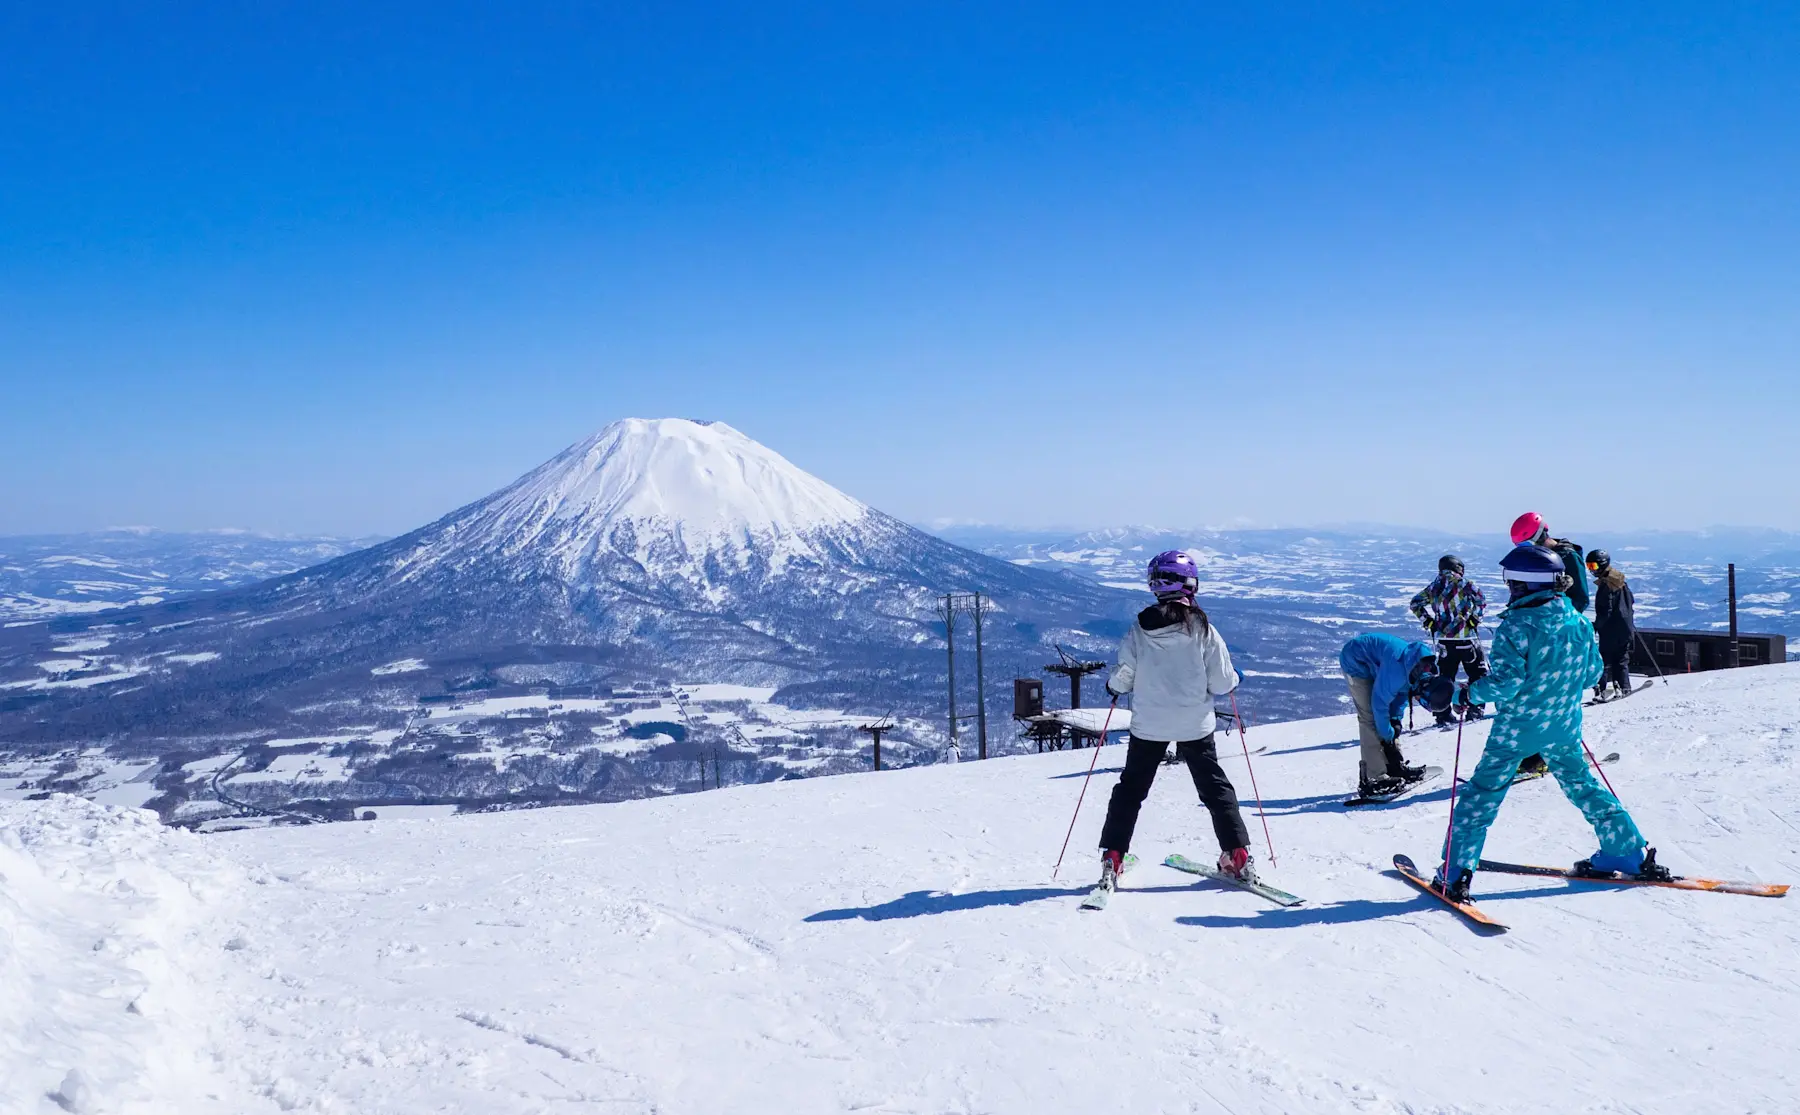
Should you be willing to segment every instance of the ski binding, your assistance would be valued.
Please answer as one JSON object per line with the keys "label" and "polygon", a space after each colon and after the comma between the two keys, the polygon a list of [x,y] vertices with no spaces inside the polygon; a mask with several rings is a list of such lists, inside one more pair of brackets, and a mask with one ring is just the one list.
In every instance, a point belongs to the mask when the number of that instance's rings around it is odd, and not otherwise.
{"label": "ski binding", "polygon": [[1194,875],[1222,882],[1257,895],[1284,907],[1293,907],[1303,904],[1304,899],[1258,880],[1244,880],[1220,871],[1214,866],[1192,860],[1180,854],[1171,854],[1163,861],[1165,866]]}

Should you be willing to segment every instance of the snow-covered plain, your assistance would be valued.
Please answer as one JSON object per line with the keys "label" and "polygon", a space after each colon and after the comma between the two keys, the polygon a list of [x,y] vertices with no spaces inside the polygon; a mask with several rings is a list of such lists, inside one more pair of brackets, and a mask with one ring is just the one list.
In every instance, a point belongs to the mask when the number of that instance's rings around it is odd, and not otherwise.
{"label": "snow-covered plain", "polygon": [[[1292,911],[1155,866],[1167,852],[1208,853],[1211,833],[1182,770],[1166,767],[1145,809],[1135,847],[1145,862],[1103,914],[1076,911],[1121,750],[1105,749],[1060,881],[1049,871],[1092,752],[1068,752],[765,785],[608,805],[191,836],[76,798],[0,803],[0,1067],[0,1110],[56,1113],[81,1093],[96,1111],[1101,1112],[1786,1112],[1800,1109],[1800,906],[1779,900],[1479,875],[1476,896],[1513,931],[1486,937],[1385,870],[1395,851],[1428,863],[1443,836],[1448,786],[1385,808],[1346,813],[1339,803],[1355,773],[1354,727],[1345,717],[1250,728],[1280,866],[1270,866],[1252,817],[1265,874],[1310,900]],[[1684,677],[1588,715],[1591,744],[1624,754],[1609,776],[1676,871],[1788,882],[1800,874],[1800,665]],[[1564,864],[1594,847],[1581,819],[1547,780],[1514,788],[1487,848],[1491,857]],[[1429,731],[1406,741],[1411,756],[1450,766],[1455,736]],[[1486,729],[1475,725],[1462,740],[1466,770]],[[1244,759],[1225,759],[1246,798]]]}

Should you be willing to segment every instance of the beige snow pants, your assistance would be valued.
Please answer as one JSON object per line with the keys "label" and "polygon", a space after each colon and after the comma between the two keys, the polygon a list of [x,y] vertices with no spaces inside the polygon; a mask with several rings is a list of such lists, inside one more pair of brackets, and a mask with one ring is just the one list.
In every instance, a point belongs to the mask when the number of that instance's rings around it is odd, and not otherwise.
{"label": "beige snow pants", "polygon": [[1381,738],[1377,730],[1372,703],[1373,680],[1345,675],[1355,708],[1361,747],[1361,758],[1368,778],[1373,779],[1389,776],[1386,758],[1381,747]]}

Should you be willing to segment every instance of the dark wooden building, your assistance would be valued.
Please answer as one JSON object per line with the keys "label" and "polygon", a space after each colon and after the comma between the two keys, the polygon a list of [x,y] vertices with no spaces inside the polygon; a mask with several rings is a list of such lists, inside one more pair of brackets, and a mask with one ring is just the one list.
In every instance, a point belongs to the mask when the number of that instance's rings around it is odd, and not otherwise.
{"label": "dark wooden building", "polygon": [[[1670,674],[1705,671],[1727,668],[1732,637],[1726,632],[1640,628],[1630,658],[1630,669],[1636,674]],[[1786,662],[1786,637],[1778,634],[1756,634],[1740,632],[1737,636],[1739,666],[1749,666]]]}

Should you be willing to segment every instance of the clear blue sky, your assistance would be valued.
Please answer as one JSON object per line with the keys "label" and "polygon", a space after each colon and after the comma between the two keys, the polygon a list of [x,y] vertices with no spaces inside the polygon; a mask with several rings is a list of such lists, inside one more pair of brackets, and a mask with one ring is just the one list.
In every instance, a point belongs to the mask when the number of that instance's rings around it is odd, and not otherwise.
{"label": "clear blue sky", "polygon": [[1800,9],[1793,5],[1045,5],[262,5],[8,5],[0,22],[0,533],[145,525],[398,533],[502,484],[609,420],[639,414],[722,418],[857,496],[907,518],[1046,524],[1382,521],[1497,531],[1527,506],[1572,529],[1758,524],[1800,529]]}

